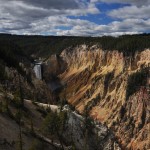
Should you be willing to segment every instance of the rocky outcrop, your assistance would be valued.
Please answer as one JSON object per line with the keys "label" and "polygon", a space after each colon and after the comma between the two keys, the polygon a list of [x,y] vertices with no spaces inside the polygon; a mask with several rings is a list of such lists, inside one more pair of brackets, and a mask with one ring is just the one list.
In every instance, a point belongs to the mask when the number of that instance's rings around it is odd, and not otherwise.
{"label": "rocky outcrop", "polygon": [[126,56],[124,52],[120,52],[116,50],[110,51],[100,49],[97,45],[90,47],[86,45],[82,45],[73,49],[69,48],[63,51],[61,55],[63,59],[67,64],[67,68],[59,77],[62,83],[65,87],[63,91],[60,94],[60,98],[65,99],[71,104],[81,113],[83,113],[85,108],[88,108],[90,116],[102,123],[107,125],[114,133],[118,141],[121,145],[123,149],[134,149],[147,150],[149,147],[148,132],[150,124],[149,115],[150,106],[149,101],[148,80],[148,76],[150,61],[150,50],[148,49],[138,52],[133,55]]}
{"label": "rocky outcrop", "polygon": [[[91,125],[93,126],[89,126],[87,124],[86,118],[82,116],[75,111],[70,111],[72,110],[68,107],[66,108],[67,105],[65,105],[63,109],[63,111],[67,111],[68,115],[68,118],[63,135],[63,137],[67,143],[75,143],[71,146],[75,145],[76,149],[79,150],[84,150],[82,149],[91,150],[120,150],[120,149],[119,145],[115,142],[115,139],[113,135],[108,128],[100,123],[91,121]],[[86,127],[88,126],[88,128]]]}

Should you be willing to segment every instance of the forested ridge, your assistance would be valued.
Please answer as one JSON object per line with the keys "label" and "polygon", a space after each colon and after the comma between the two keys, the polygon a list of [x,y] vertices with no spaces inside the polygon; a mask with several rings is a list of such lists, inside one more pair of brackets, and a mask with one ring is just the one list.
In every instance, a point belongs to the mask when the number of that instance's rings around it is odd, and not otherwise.
{"label": "forested ridge", "polygon": [[82,44],[85,44],[89,46],[96,45],[97,45],[104,50],[116,50],[121,51],[123,52],[125,56],[133,55],[137,51],[141,51],[147,48],[150,48],[150,34],[129,35],[125,35],[117,37],[106,36],[100,37],[84,37],[62,36],[40,36],[34,35],[30,36],[24,35],[16,35],[4,34],[0,34],[0,59],[1,77],[4,78],[4,73],[3,75],[5,65],[11,67],[17,68],[22,75],[23,73],[24,72],[20,69],[19,62],[20,62],[24,59],[28,59],[28,60],[32,61],[32,57],[30,56],[41,57],[47,57],[53,54],[60,54],[65,48],[72,47],[72,48]]}
{"label": "forested ridge", "polygon": [[128,55],[138,50],[143,50],[146,48],[150,48],[150,34],[129,35],[125,35],[117,37],[108,36],[98,37],[82,37],[62,36],[36,36],[14,35],[4,34],[0,34],[0,41],[4,41],[8,43],[13,43],[19,47],[24,52],[28,55],[35,54],[39,56],[45,56],[53,54],[60,54],[62,50],[63,50],[68,47],[72,47],[83,44],[89,45],[93,45],[96,44],[104,50],[116,50],[123,51],[125,55]]}

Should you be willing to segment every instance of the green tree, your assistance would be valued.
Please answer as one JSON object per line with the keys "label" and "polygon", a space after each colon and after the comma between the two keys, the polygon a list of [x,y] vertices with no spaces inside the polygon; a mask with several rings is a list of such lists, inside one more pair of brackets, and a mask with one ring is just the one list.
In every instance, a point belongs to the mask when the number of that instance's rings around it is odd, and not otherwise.
{"label": "green tree", "polygon": [[56,112],[52,112],[48,113],[48,114],[45,119],[44,121],[42,131],[43,129],[44,133],[48,133],[46,134],[50,133],[52,140],[53,142],[54,137],[57,137],[59,140],[63,150],[64,148],[63,149],[62,135],[65,128],[65,126],[67,119],[67,112],[63,111],[62,110],[59,114]]}
{"label": "green tree", "polygon": [[23,143],[22,130],[21,124],[22,120],[22,113],[21,109],[18,109],[15,115],[16,122],[18,123],[19,129],[18,139],[17,144],[17,150],[23,150]]}

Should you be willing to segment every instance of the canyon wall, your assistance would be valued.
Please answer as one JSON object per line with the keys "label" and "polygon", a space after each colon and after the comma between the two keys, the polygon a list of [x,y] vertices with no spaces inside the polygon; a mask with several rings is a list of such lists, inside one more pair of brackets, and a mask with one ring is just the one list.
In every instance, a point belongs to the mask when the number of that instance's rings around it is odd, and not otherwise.
{"label": "canyon wall", "polygon": [[122,149],[145,150],[150,149],[150,144],[148,139],[150,126],[150,119],[149,84],[149,80],[150,52],[149,48],[142,51],[136,52],[132,55],[128,55],[124,52],[120,52],[116,50],[109,51],[100,49],[97,45],[92,46],[82,45],[75,48],[69,48],[63,51],[60,56],[62,57],[63,61],[67,63],[66,69],[63,73],[59,75],[60,80],[64,86],[64,90],[60,94],[60,99],[65,99],[72,105],[81,113],[83,113],[85,109],[89,111],[90,116],[95,120],[107,125],[114,133],[118,142],[122,147]]}

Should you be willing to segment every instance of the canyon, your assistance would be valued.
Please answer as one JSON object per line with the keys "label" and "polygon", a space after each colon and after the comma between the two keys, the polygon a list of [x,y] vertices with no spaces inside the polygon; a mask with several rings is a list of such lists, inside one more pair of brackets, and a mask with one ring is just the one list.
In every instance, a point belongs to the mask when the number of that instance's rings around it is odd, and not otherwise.
{"label": "canyon", "polygon": [[[54,60],[53,56],[49,58],[48,62],[54,61],[51,63],[55,65],[55,72],[61,83],[63,88],[59,94],[59,98],[67,100],[80,114],[83,114],[85,110],[88,110],[89,115],[95,120],[107,126],[115,135],[116,139],[121,146],[122,149],[145,150],[149,149],[149,139],[150,119],[150,115],[149,86],[150,78],[149,74],[150,64],[150,50],[148,49],[131,54],[128,55],[124,52],[120,52],[116,50],[108,51],[110,50],[103,50],[96,45],[91,46],[85,45],[80,45],[72,49],[71,47],[64,50],[59,57]],[[65,67],[64,71],[60,72],[59,68],[63,68]]]}
{"label": "canyon", "polygon": [[149,35],[144,34],[142,35],[126,35],[118,37],[100,37],[96,38],[88,37],[53,37],[2,35],[0,37],[1,43],[0,54],[0,123],[0,149],[5,150],[15,150],[19,146],[20,149],[45,150],[63,149],[90,150],[146,150],[150,149],[150,89],[150,54]]}

